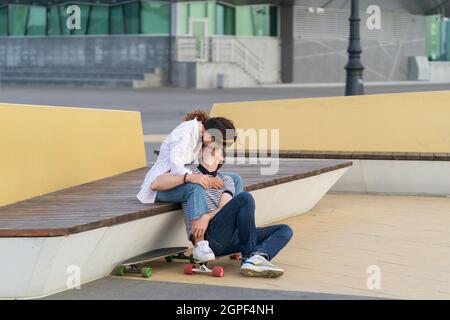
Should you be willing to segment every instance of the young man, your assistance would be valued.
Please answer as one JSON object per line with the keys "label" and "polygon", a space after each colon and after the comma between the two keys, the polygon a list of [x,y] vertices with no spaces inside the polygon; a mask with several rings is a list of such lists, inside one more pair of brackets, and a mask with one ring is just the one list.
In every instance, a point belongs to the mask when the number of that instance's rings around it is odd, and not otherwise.
{"label": "young man", "polygon": [[[234,184],[232,178],[217,172],[223,162],[223,149],[221,145],[213,143],[203,147],[199,165],[190,165],[186,166],[193,172],[182,179],[169,173],[161,175],[152,185],[153,190],[162,189],[185,183],[195,183],[198,175],[217,177],[223,181],[223,187],[219,189],[207,188],[205,192],[208,212],[195,220],[189,220],[185,214],[185,220],[188,237],[195,245],[193,253],[196,261],[206,261],[214,259],[216,255],[220,256],[240,252],[244,260],[240,270],[242,274],[248,276],[279,277],[284,273],[283,269],[270,262],[289,241],[294,233],[288,225],[275,225],[262,228],[257,228],[255,224],[255,203],[251,194],[243,191],[234,197]],[[182,208],[186,211],[186,202]]]}

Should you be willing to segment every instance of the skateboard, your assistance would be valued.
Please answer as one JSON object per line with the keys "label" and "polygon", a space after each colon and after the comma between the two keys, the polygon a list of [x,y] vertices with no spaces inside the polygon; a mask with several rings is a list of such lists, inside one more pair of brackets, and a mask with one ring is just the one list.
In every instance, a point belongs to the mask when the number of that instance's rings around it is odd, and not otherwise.
{"label": "skateboard", "polygon": [[[194,261],[192,254],[190,257],[190,264],[185,264],[184,267],[184,273],[187,275],[193,275],[197,273],[202,273],[211,274],[212,276],[219,277],[223,277],[224,275],[224,268],[221,266],[214,266],[211,270],[207,265],[209,261],[200,262]],[[235,253],[230,255],[224,255],[229,257],[232,260],[238,260],[242,259],[239,253]],[[221,258],[225,256],[219,256],[215,258],[217,259],[211,260],[213,261]]]}
{"label": "skateboard", "polygon": [[141,275],[144,278],[150,278],[153,273],[153,268],[143,265],[152,261],[164,258],[166,262],[173,262],[179,260],[185,262],[186,260],[193,261],[189,256],[185,255],[185,252],[190,248],[186,247],[170,247],[168,248],[163,248],[147,252],[129,259],[121,263],[114,268],[113,274],[119,276],[124,276],[127,274]]}

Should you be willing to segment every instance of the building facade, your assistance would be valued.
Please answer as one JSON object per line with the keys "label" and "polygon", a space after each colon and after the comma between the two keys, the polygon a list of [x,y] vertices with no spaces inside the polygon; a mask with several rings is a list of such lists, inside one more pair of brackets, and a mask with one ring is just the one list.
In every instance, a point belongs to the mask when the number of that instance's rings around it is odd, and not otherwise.
{"label": "building facade", "polygon": [[[49,0],[13,0],[0,3],[0,78],[3,83],[60,83],[90,85],[133,86],[138,87],[168,85],[199,88],[252,86],[259,84],[286,82],[290,83],[343,82],[345,78],[344,67],[347,61],[349,0],[289,0],[241,1],[235,0],[183,1],[123,0],[81,1]],[[373,1],[360,0],[361,4],[363,60],[365,81],[393,81],[408,80],[410,71],[410,57],[429,56],[430,60],[450,60],[450,26],[444,17],[447,6],[424,6],[422,1],[385,0]],[[374,14],[366,9],[375,3],[381,9],[379,29],[370,30],[366,23]]]}

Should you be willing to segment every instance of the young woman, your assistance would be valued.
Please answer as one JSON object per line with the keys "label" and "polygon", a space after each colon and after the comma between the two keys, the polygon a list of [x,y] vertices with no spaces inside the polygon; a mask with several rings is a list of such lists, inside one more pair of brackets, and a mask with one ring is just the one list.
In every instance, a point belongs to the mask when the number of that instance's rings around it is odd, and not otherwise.
{"label": "young woman", "polygon": [[[199,161],[199,154],[202,147],[214,142],[222,141],[225,147],[231,145],[236,139],[235,127],[232,121],[222,117],[210,118],[207,112],[200,110],[196,110],[184,116],[184,121],[171,132],[162,143],[159,155],[155,163],[148,172],[137,196],[142,203],[153,203],[157,201],[164,202],[187,203],[186,216],[192,220],[197,219],[208,211],[205,196],[205,189],[212,187],[217,189],[223,187],[223,180],[201,174],[195,174],[184,165]],[[181,180],[183,184],[176,186],[167,186],[163,189],[157,190],[151,188],[152,182],[163,173],[169,173]],[[234,182],[237,194],[243,191],[242,177],[234,173],[226,173]]]}

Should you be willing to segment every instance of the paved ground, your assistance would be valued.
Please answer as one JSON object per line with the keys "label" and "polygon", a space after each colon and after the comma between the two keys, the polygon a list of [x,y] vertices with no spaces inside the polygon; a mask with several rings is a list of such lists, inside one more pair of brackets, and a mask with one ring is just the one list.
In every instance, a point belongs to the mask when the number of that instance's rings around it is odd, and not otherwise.
{"label": "paved ground", "polygon": [[163,299],[167,298],[182,299],[187,296],[192,299],[362,299],[374,298],[413,299],[450,299],[450,260],[443,257],[450,257],[449,235],[450,217],[450,199],[442,197],[399,196],[345,194],[327,194],[312,210],[304,214],[281,221],[290,225],[294,231],[294,237],[273,261],[285,269],[285,274],[280,278],[270,279],[242,277],[239,273],[239,262],[225,258],[210,264],[221,264],[225,269],[225,278],[217,278],[205,275],[184,276],[181,263],[152,262],[154,271],[152,279],[109,277],[83,286],[81,290],[69,291],[49,297],[64,299]]}
{"label": "paved ground", "polygon": [[250,289],[239,287],[230,287],[207,285],[194,285],[168,282],[146,281],[112,278],[104,278],[85,285],[78,290],[70,290],[44,298],[48,300],[74,300],[78,299],[93,300],[161,300],[246,300],[327,300],[335,299],[344,300],[357,300],[372,299],[367,297],[332,294],[297,292],[273,290],[266,290]]}

